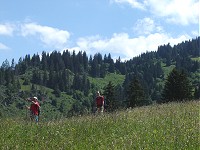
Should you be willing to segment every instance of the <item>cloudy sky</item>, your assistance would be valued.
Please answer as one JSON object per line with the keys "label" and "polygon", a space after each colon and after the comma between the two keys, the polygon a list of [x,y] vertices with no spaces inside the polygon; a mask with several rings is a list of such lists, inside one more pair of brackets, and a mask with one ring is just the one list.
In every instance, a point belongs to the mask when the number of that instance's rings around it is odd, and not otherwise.
{"label": "cloudy sky", "polygon": [[86,51],[88,56],[100,52],[102,55],[110,53],[113,58],[130,59],[146,51],[156,51],[158,46],[169,43],[172,46],[183,41],[196,38],[199,34],[199,0],[0,0],[0,65],[7,59],[10,63],[13,58],[17,63],[19,59],[27,54],[41,54],[42,51],[51,52],[55,50],[62,51],[67,49],[71,51]]}

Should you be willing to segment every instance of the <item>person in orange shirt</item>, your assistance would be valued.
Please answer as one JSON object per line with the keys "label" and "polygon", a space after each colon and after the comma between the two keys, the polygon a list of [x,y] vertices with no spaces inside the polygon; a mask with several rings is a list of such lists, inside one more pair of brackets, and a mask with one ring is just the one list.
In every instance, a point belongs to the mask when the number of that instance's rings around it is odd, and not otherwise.
{"label": "person in orange shirt", "polygon": [[34,119],[37,124],[39,121],[40,106],[39,102],[37,97],[32,97],[34,98],[29,98],[26,100],[31,102],[31,104],[29,108],[27,105],[27,107],[30,111],[30,117],[31,121],[34,121]]}

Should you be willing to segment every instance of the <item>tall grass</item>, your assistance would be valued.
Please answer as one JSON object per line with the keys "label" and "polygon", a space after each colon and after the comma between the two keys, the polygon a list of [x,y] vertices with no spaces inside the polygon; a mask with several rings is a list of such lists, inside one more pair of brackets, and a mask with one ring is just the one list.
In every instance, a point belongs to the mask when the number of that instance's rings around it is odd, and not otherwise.
{"label": "tall grass", "polygon": [[96,116],[91,115],[89,116],[74,117],[68,119],[56,120],[49,122],[40,122],[38,125],[25,121],[13,119],[5,119],[1,120],[0,129],[0,149],[35,149],[67,149],[74,150],[78,149],[83,150],[98,149],[102,150],[117,149],[115,150],[124,149],[144,149],[149,150],[153,149],[160,150],[169,150],[173,149],[182,150],[198,150],[200,146],[199,135],[199,101],[191,101],[193,102],[177,103],[173,103],[136,108],[117,112],[111,114],[107,114]]}

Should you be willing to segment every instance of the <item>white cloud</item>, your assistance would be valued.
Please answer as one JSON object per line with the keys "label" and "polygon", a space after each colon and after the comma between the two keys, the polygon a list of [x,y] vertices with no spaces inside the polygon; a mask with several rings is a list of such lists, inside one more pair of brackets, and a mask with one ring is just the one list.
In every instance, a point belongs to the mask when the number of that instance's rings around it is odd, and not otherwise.
{"label": "white cloud", "polygon": [[146,35],[157,32],[161,32],[163,31],[162,27],[156,24],[155,24],[154,20],[153,20],[150,18],[146,18],[142,19],[139,19],[135,24],[133,28],[133,31],[140,35]]}
{"label": "white cloud", "polygon": [[77,42],[77,46],[81,48],[79,49],[86,50],[88,51],[86,52],[93,53],[93,49],[98,50],[107,48],[106,47],[106,43],[105,41],[107,40],[101,40],[101,37],[98,35],[94,36],[87,37],[81,38],[79,38]]}
{"label": "white cloud", "polygon": [[171,45],[172,46],[180,42],[187,40],[191,38],[187,35],[185,35],[179,36],[174,38],[167,34],[161,33],[157,33],[151,34],[147,36],[140,36],[136,38],[130,38],[128,34],[126,33],[122,33],[116,34],[116,33],[109,39],[100,39],[100,37],[99,36],[93,37],[80,38],[77,43],[78,47],[77,48],[84,51],[84,50],[91,55],[93,55],[98,52],[107,54],[108,52],[111,53],[113,58],[117,58],[120,56],[123,60],[123,58],[130,59],[143,53],[147,51],[156,51],[159,45],[160,46],[161,45],[170,43]]}
{"label": "white cloud", "polygon": [[130,4],[132,8],[145,9],[145,0],[144,3],[137,2],[139,1],[137,0],[111,0],[111,2],[120,3],[118,4],[126,3]]}
{"label": "white cloud", "polygon": [[139,8],[142,10],[150,11],[155,16],[160,17],[164,17],[164,18],[167,22],[184,25],[193,24],[198,24],[199,22],[199,0],[169,0],[145,0],[141,1],[133,0],[112,0],[112,2],[121,3],[119,4],[127,3],[131,5],[131,6],[135,8]]}
{"label": "white cloud", "polygon": [[193,30],[195,31],[191,31],[191,34],[195,37],[196,37],[200,36],[200,33],[196,30],[197,31]]}
{"label": "white cloud", "polygon": [[14,26],[8,23],[4,24],[0,24],[0,35],[5,35],[12,36],[13,35],[14,27]]}
{"label": "white cloud", "polygon": [[166,17],[167,21],[178,24],[186,25],[191,24],[198,24],[199,8],[199,0],[169,0],[171,1],[165,0],[149,0],[148,3],[148,7],[149,5],[150,9],[154,15],[162,17]]}
{"label": "white cloud", "polygon": [[2,43],[0,43],[0,50],[6,50],[11,49]]}
{"label": "white cloud", "polygon": [[28,24],[23,24],[21,27],[22,36],[24,36],[24,37],[32,35],[33,36],[39,37],[40,40],[44,43],[46,47],[57,48],[63,48],[67,43],[70,36],[70,33],[67,31],[61,30],[59,29],[46,26],[42,26],[35,23],[26,23]]}

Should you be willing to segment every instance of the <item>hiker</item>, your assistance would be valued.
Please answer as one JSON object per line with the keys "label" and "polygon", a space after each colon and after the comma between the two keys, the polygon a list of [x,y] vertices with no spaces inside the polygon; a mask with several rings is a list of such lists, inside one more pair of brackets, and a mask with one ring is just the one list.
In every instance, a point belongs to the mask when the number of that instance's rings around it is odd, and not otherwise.
{"label": "hiker", "polygon": [[30,111],[30,117],[31,121],[34,121],[34,119],[37,124],[39,121],[40,106],[39,101],[38,103],[38,98],[37,97],[33,97],[31,98],[27,98],[26,100],[30,102],[31,102],[31,104],[29,108],[27,105],[27,107]]}
{"label": "hiker", "polygon": [[100,93],[101,92],[97,91],[96,100],[95,98],[96,102],[97,113],[103,113],[104,109],[104,97],[100,95]]}

